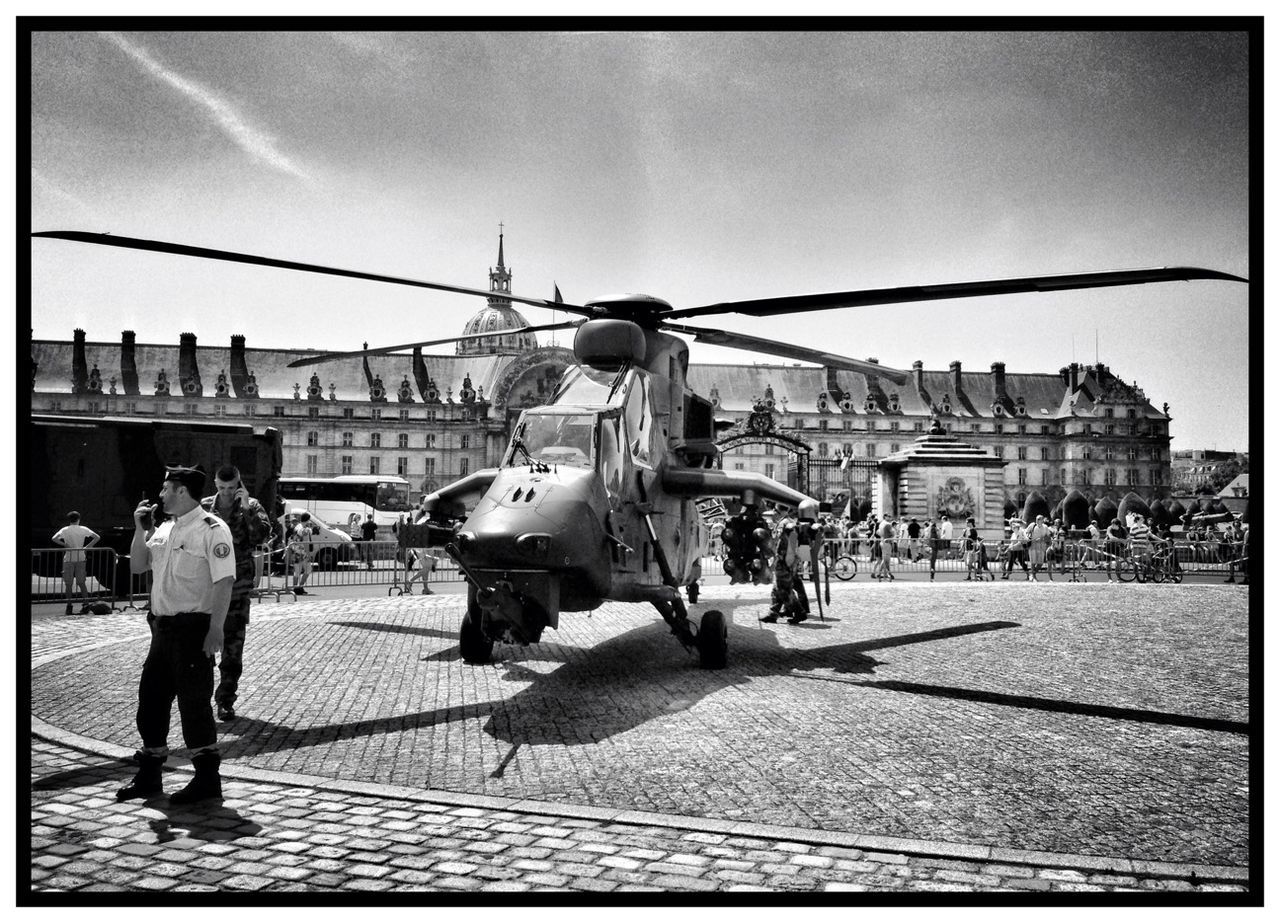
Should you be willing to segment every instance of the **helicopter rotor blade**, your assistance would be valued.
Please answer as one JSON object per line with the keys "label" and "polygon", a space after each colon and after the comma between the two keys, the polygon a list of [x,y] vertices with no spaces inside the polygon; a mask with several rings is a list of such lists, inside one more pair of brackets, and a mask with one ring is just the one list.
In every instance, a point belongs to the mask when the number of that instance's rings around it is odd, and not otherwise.
{"label": "helicopter rotor blade", "polygon": [[904,371],[875,363],[775,341],[721,330],[691,327],[685,325],[669,323],[664,320],[662,324],[663,329],[691,336],[698,342],[764,353],[785,358],[815,363],[827,367],[852,371],[878,376],[899,385],[905,384],[909,379],[909,374]]}
{"label": "helicopter rotor blade", "polygon": [[1120,286],[1172,281],[1215,280],[1247,282],[1244,278],[1219,271],[1194,267],[1161,267],[1145,269],[1106,271],[1016,278],[1008,279],[795,295],[727,302],[664,312],[663,319],[687,318],[720,313],[739,313],[754,316],[769,316],[838,308],[898,304],[958,298]]}
{"label": "helicopter rotor blade", "polygon": [[[494,297],[495,292],[447,284],[324,266],[313,264],[175,243],[77,231],[32,232],[32,237],[57,239],[108,246],[224,261],[395,284],[488,298]],[[597,313],[585,307],[546,299],[525,297],[503,292],[502,299],[532,306],[558,310],[590,317]]]}
{"label": "helicopter rotor blade", "polygon": [[291,368],[310,366],[343,359],[386,355],[408,349],[517,334],[529,333],[570,328],[575,328],[584,322],[575,320],[542,325],[534,325],[485,333],[471,334],[439,339],[377,348],[343,352],[331,352],[299,359],[289,363],[286,367]]}

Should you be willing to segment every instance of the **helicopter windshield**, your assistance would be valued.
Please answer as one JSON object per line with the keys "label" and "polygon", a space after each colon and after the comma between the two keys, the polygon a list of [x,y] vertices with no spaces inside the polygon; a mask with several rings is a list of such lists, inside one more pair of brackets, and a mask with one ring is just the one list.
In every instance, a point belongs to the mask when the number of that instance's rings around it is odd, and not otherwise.
{"label": "helicopter windshield", "polygon": [[617,374],[605,372],[578,365],[567,370],[553,399],[553,403],[561,404],[616,406],[620,403],[625,389],[614,390],[612,386]]}
{"label": "helicopter windshield", "polygon": [[593,467],[595,415],[582,413],[539,413],[526,413],[512,441],[512,449],[507,458],[507,467],[533,462],[587,468]]}

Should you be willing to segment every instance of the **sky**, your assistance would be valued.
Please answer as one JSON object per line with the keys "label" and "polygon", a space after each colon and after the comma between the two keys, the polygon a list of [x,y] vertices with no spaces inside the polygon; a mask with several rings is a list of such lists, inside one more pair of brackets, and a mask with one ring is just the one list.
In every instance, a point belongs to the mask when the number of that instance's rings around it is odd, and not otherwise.
{"label": "sky", "polygon": [[[31,54],[31,230],[82,230],[164,240],[482,288],[496,260],[500,222],[515,293],[579,303],[608,293],[643,292],[683,307],[764,296],[1151,266],[1200,266],[1249,277],[1249,49],[1243,33],[791,33],[143,32],[36,33]],[[1101,362],[1171,411],[1173,447],[1248,451],[1248,285],[1213,281],[852,309],[770,318],[722,315],[695,322],[897,366],[983,370],[1002,360],[1009,373],[1054,372],[1072,361]],[[251,348],[352,349],[456,334],[484,302],[465,296],[49,240],[31,240],[31,325],[34,338],[66,340],[81,326],[91,341],[118,342],[122,329],[135,329],[140,343],[176,343],[184,330],[213,347],[244,333]],[[783,361],[692,343],[692,362]],[[552,321],[547,311],[526,309],[531,324]]]}

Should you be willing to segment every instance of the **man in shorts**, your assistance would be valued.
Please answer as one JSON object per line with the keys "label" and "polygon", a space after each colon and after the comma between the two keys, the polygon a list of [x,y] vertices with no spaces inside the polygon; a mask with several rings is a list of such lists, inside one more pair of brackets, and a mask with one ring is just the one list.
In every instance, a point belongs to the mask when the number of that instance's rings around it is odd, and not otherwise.
{"label": "man in shorts", "polygon": [[101,536],[80,523],[80,515],[78,511],[72,511],[67,514],[67,524],[52,536],[52,542],[66,548],[63,559],[63,580],[67,601],[65,613],[69,615],[73,613],[73,606],[71,601],[73,583],[77,583],[79,587],[82,613],[87,609],[87,569],[85,549],[91,548],[99,542]]}

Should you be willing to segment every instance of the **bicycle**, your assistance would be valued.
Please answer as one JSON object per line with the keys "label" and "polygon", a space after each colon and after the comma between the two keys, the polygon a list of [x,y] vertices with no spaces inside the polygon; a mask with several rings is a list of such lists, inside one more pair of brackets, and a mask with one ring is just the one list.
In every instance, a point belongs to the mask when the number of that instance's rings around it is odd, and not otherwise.
{"label": "bicycle", "polygon": [[847,581],[856,577],[858,568],[856,560],[850,555],[845,554],[838,557],[831,569],[835,576],[842,581]]}
{"label": "bicycle", "polygon": [[1166,546],[1155,549],[1148,554],[1144,554],[1116,561],[1117,576],[1126,583],[1135,579],[1140,583],[1150,582],[1161,583],[1167,580],[1180,585],[1184,576],[1174,557],[1176,550]]}

